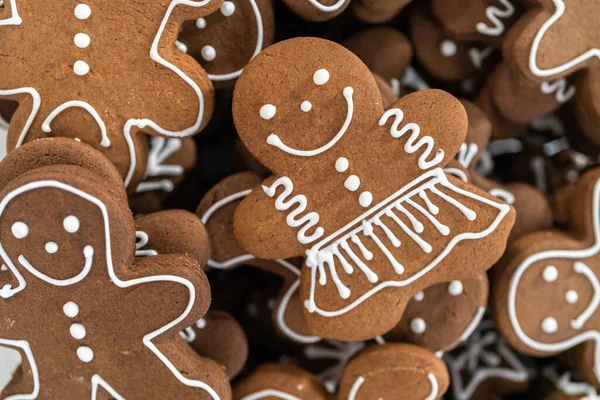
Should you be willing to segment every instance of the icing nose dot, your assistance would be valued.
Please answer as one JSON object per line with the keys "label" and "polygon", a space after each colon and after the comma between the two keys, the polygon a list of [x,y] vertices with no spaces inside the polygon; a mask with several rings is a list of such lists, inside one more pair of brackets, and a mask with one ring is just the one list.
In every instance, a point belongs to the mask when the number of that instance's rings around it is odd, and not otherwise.
{"label": "icing nose dot", "polygon": [[232,16],[235,11],[235,5],[233,2],[229,1],[225,1],[222,5],[220,9],[221,13],[226,17]]}
{"label": "icing nose dot", "polygon": [[202,48],[201,53],[202,58],[206,61],[213,61],[216,57],[216,51],[214,47],[207,45]]}
{"label": "icing nose dot", "polygon": [[56,253],[58,250],[58,245],[54,242],[47,242],[45,245],[45,249],[47,253],[52,254]]}
{"label": "icing nose dot", "polygon": [[558,275],[558,272],[555,266],[550,265],[546,267],[545,268],[542,274],[543,278],[546,282],[553,282],[557,279]]}
{"label": "icing nose dot", "polygon": [[558,329],[557,320],[551,317],[548,317],[543,320],[541,327],[544,332],[549,334],[557,332]]}
{"label": "icing nose dot", "polygon": [[323,85],[329,81],[330,77],[330,73],[325,69],[319,69],[314,73],[313,80],[315,84],[319,86]]}
{"label": "icing nose dot", "polygon": [[28,227],[25,223],[18,221],[13,224],[11,228],[11,231],[14,237],[18,239],[22,239],[26,237],[27,236],[29,232],[29,228]]}
{"label": "icing nose dot", "polygon": [[261,107],[260,111],[260,115],[262,119],[268,120],[272,119],[276,114],[276,108],[274,105],[270,104],[266,104]]}
{"label": "icing nose dot", "polygon": [[304,112],[308,112],[312,109],[312,105],[309,101],[305,101],[301,103],[301,110]]}
{"label": "icing nose dot", "polygon": [[66,231],[70,233],[74,233],[78,231],[80,227],[80,223],[78,218],[75,216],[71,215],[66,217],[63,221],[63,226]]}
{"label": "icing nose dot", "polygon": [[577,292],[573,290],[568,290],[565,295],[565,299],[569,304],[573,304],[577,303],[578,299],[578,294]]}

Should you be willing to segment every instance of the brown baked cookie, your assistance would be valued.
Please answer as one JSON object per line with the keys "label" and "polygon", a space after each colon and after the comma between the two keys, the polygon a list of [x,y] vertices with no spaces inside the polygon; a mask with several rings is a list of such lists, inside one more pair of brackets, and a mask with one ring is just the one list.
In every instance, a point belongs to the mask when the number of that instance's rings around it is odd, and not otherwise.
{"label": "brown baked cookie", "polygon": [[183,180],[185,176],[196,164],[196,146],[193,138],[173,138],[151,137],[148,159],[144,181],[137,186],[135,193],[130,199],[130,206],[135,213],[145,214],[158,211],[162,208],[162,204]]}
{"label": "brown baked cookie", "polygon": [[374,73],[382,77],[393,87],[399,87],[412,58],[412,48],[411,44],[404,34],[394,28],[381,26],[367,29],[354,35],[348,39],[342,44],[360,58],[369,68]]}
{"label": "brown baked cookie", "polygon": [[528,184],[518,182],[514,183],[502,184],[483,176],[477,172],[476,167],[483,151],[486,147],[492,132],[492,125],[482,109],[475,104],[466,100],[461,100],[469,119],[469,126],[467,136],[457,156],[458,163],[470,173],[461,177],[487,191],[492,195],[512,205],[516,211],[516,220],[510,235],[509,239],[513,240],[528,233],[543,229],[549,229],[552,225],[553,218],[551,206],[546,196]]}
{"label": "brown baked cookie", "polygon": [[600,96],[597,95],[600,90],[600,73],[596,72],[591,72],[579,77],[578,89],[578,93],[575,99],[575,105],[574,110],[577,123],[582,132],[586,137],[597,148],[600,144],[600,129],[597,127],[600,126]]}
{"label": "brown baked cookie", "polygon": [[494,317],[499,329],[511,345],[521,352],[539,357],[549,357],[572,349],[577,350],[577,346],[585,346],[586,351],[581,351],[574,362],[576,369],[586,381],[598,386],[600,381],[596,375],[600,373],[598,353],[598,306],[600,302],[600,287],[597,271],[600,266],[597,255],[599,231],[600,169],[594,169],[585,174],[577,185],[570,206],[570,232],[540,231],[523,237],[510,246],[496,269],[493,302]]}
{"label": "brown baked cookie", "polygon": [[[202,317],[210,303],[210,288],[206,277],[195,260],[182,255],[162,255],[135,260],[135,224],[127,204],[124,190],[117,171],[101,153],[93,151],[78,159],[62,161],[54,154],[60,146],[68,153],[73,142],[65,139],[45,139],[13,151],[0,165],[0,176],[6,177],[0,193],[0,254],[11,275],[11,281],[0,289],[2,308],[0,321],[0,345],[22,349],[27,358],[22,376],[2,393],[43,398],[78,399],[109,395],[115,398],[152,398],[161,393],[180,398],[229,399],[231,394],[226,375],[217,364],[194,353],[178,335],[179,331]],[[43,152],[39,148],[47,148],[48,156],[37,166],[27,158],[28,150]],[[21,164],[13,160],[21,156],[25,162]],[[81,149],[89,147],[78,143]]]}
{"label": "brown baked cookie", "polygon": [[388,111],[384,110],[378,89],[368,68],[348,50],[334,43],[319,39],[298,38],[278,43],[265,50],[249,64],[238,81],[234,94],[233,111],[237,130],[250,151],[275,174],[252,192],[236,209],[234,227],[236,237],[247,252],[263,259],[282,259],[306,255],[307,260],[302,270],[301,294],[310,331],[317,336],[349,340],[369,339],[389,331],[398,323],[406,304],[416,293],[433,284],[474,277],[497,262],[514,219],[514,211],[477,188],[445,174],[442,168],[454,157],[464,139],[467,128],[466,112],[458,100],[441,90],[425,90],[403,97]]}
{"label": "brown baked cookie", "polygon": [[524,360],[507,345],[505,341],[495,330],[491,319],[485,318],[464,344],[452,352],[444,355],[444,359],[450,373],[451,385],[446,398],[453,400],[468,400],[491,399],[501,396],[508,396],[526,391],[530,384],[534,374]]}
{"label": "brown baked cookie", "polygon": [[488,79],[487,84],[495,107],[502,116],[515,124],[526,125],[535,119],[551,114],[573,97],[576,92],[575,86],[571,84],[569,78],[560,78],[552,82],[544,82],[540,84],[532,84],[515,75],[505,63],[501,63]]}
{"label": "brown baked cookie", "polygon": [[523,12],[522,7],[518,0],[432,0],[431,5],[432,12],[449,34],[456,39],[474,41],[500,46],[506,33]]}
{"label": "brown baked cookie", "polygon": [[450,351],[468,338],[481,321],[486,309],[489,287],[487,273],[482,273],[476,278],[437,284],[417,293],[408,303],[400,322],[396,327],[382,337],[386,341],[411,343],[437,353],[444,353]]}
{"label": "brown baked cookie", "polygon": [[402,11],[413,0],[355,0],[353,3],[353,11],[355,16],[361,21],[373,24],[386,22],[392,19]]}
{"label": "brown baked cookie", "polygon": [[243,328],[229,313],[216,310],[210,310],[205,316],[190,327],[181,332],[181,335],[200,356],[209,358],[226,367],[226,372],[230,379],[234,379],[240,372],[244,366],[248,357],[248,343]]}
{"label": "brown baked cookie", "polygon": [[495,50],[492,46],[481,47],[472,42],[460,41],[448,34],[436,19],[431,14],[425,3],[413,9],[409,21],[409,30],[416,57],[428,72],[436,78],[445,81],[456,81],[474,76],[488,70],[490,66],[494,64],[497,57],[494,56]]}
{"label": "brown baked cookie", "polygon": [[[104,153],[116,166],[130,191],[134,190],[144,175],[147,152],[147,139],[139,132],[166,137],[183,137],[195,134],[206,125],[213,111],[213,87],[206,73],[192,58],[181,53],[173,45],[184,21],[205,17],[220,7],[222,0],[211,0],[207,2],[186,2],[175,0],[158,5],[151,4],[135,5],[127,1],[98,1],[82,3],[74,2],[47,9],[45,2],[39,0],[11,1],[5,2],[0,22],[2,37],[0,69],[5,72],[0,80],[0,94],[2,98],[19,102],[19,107],[11,120],[7,143],[8,151],[39,138],[60,136],[81,140]],[[52,45],[46,43],[51,38]]]}
{"label": "brown baked cookie", "polygon": [[296,14],[301,18],[308,21],[321,22],[329,20],[339,15],[347,8],[350,3],[350,0],[283,0],[283,2]]}
{"label": "brown baked cookie", "polygon": [[491,91],[488,86],[484,86],[480,92],[479,92],[475,101],[478,106],[484,111],[492,124],[492,137],[495,139],[502,139],[513,138],[518,136],[525,132],[527,127],[521,124],[517,124],[509,120],[502,115],[496,107],[493,100]]}
{"label": "brown baked cookie", "polygon": [[282,399],[319,400],[327,400],[331,398],[325,388],[319,380],[311,374],[296,366],[289,364],[266,364],[261,366],[248,377],[234,387],[233,396],[234,400]]}
{"label": "brown baked cookie", "polygon": [[232,89],[246,64],[264,48],[268,46],[273,42],[274,30],[273,0],[227,0],[221,6],[219,11],[195,21],[186,22],[180,35],[178,45],[182,51],[186,52],[196,59],[206,71],[217,89]]}
{"label": "brown baked cookie", "polygon": [[380,346],[376,345],[368,347],[351,360],[346,367],[340,384],[340,388],[337,396],[337,400],[397,399],[416,400],[429,399],[433,400],[441,398],[448,388],[450,381],[446,367],[442,361],[432,353],[419,347],[407,344],[387,344]]}
{"label": "brown baked cookie", "polygon": [[213,187],[203,198],[197,209],[196,213],[201,222],[205,225],[212,245],[212,256],[208,262],[208,266],[215,269],[230,269],[245,265],[250,265],[275,274],[284,279],[279,295],[274,304],[272,316],[273,324],[281,335],[289,340],[300,343],[312,343],[321,339],[310,334],[304,320],[298,289],[300,285],[300,269],[293,260],[271,260],[259,259],[244,251],[234,234],[233,224],[234,212],[242,201],[263,179],[260,175],[250,172],[242,172],[226,178]]}
{"label": "brown baked cookie", "polygon": [[383,78],[377,74],[373,72],[373,76],[380,92],[383,103],[384,109],[390,106],[398,100],[398,96],[393,86],[391,86],[389,81]]}

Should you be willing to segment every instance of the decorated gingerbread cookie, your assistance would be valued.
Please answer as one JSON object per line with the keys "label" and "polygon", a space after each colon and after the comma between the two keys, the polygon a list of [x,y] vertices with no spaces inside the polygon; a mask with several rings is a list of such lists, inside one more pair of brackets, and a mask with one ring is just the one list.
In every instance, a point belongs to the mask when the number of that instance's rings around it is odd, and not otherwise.
{"label": "decorated gingerbread cookie", "polygon": [[[0,256],[13,278],[0,289],[2,316],[0,327],[0,345],[21,349],[26,357],[22,378],[15,381],[2,393],[14,397],[78,399],[109,395],[117,399],[138,397],[153,398],[158,392],[179,398],[230,399],[230,390],[224,371],[215,362],[200,357],[179,337],[178,332],[201,318],[210,304],[210,289],[206,277],[194,259],[179,255],[159,255],[136,260],[136,229],[118,173],[99,152],[85,152],[86,145],[64,139],[47,139],[34,142],[11,152],[0,166],[4,180],[0,194],[0,244]],[[63,160],[55,153],[65,156],[74,144],[79,147],[81,160]],[[45,153],[49,153],[35,164],[29,153]]]}
{"label": "decorated gingerbread cookie", "polygon": [[410,300],[398,325],[381,338],[387,342],[406,342],[421,346],[439,354],[450,351],[468,338],[481,321],[485,313],[488,297],[489,285],[486,273],[481,273],[478,277],[461,281],[457,280],[434,285],[418,293]]}
{"label": "decorated gingerbread cookie", "polygon": [[318,379],[308,372],[296,366],[289,364],[266,364],[261,366],[247,378],[234,387],[234,400],[282,399],[317,400],[327,400],[331,398],[323,385]]}
{"label": "decorated gingerbread cookie", "polygon": [[577,378],[577,373],[572,371],[564,370],[555,365],[551,365],[542,370],[542,378],[549,384],[550,388],[546,392],[543,398],[545,400],[596,400],[600,397],[600,393],[597,388]]}
{"label": "decorated gingerbread cookie", "polygon": [[300,285],[300,267],[292,260],[279,259],[275,260],[259,259],[243,250],[234,234],[233,224],[234,212],[245,197],[262,181],[262,177],[252,172],[243,172],[228,177],[216,185],[205,195],[196,212],[198,217],[206,227],[212,246],[212,255],[207,265],[214,269],[230,269],[245,265],[250,265],[273,273],[284,279],[280,293],[273,306],[273,321],[276,328],[285,338],[300,343],[312,343],[321,339],[309,333],[304,318],[298,290]]}
{"label": "decorated gingerbread cookie", "polygon": [[367,348],[350,361],[346,367],[340,385],[337,397],[338,400],[352,400],[383,399],[432,400],[441,398],[448,388],[450,379],[444,362],[429,351],[416,346],[405,344],[389,344],[381,346],[375,345]]}
{"label": "decorated gingerbread cookie", "polygon": [[522,13],[522,7],[519,1],[515,0],[453,0],[449,1],[439,0],[432,0],[431,5],[432,12],[451,36],[460,40],[476,41],[500,46],[506,33]]}
{"label": "decorated gingerbread cookie", "polygon": [[523,353],[541,357],[548,357],[573,349],[578,353],[573,363],[584,379],[597,386],[600,372],[598,350],[597,309],[600,302],[600,285],[597,275],[597,261],[599,229],[600,170],[594,169],[584,175],[573,193],[570,208],[570,228],[569,232],[541,231],[525,236],[510,246],[496,269],[497,275],[494,285],[493,310],[498,327],[512,346]]}
{"label": "decorated gingerbread cookie", "polygon": [[310,21],[320,22],[329,20],[339,15],[347,8],[350,3],[350,0],[282,0],[295,14],[304,19]]}
{"label": "decorated gingerbread cookie", "polygon": [[495,331],[493,321],[487,317],[477,328],[466,342],[452,353],[446,354],[443,358],[446,363],[450,373],[451,385],[448,398],[455,400],[465,400],[490,399],[525,392],[530,384],[534,374],[522,358],[508,346],[504,339]]}
{"label": "decorated gingerbread cookie", "polygon": [[[26,143],[42,137],[62,136],[83,141],[103,152],[116,166],[130,191],[134,190],[144,176],[147,154],[147,140],[141,132],[158,136],[179,138],[196,134],[209,121],[213,108],[213,88],[208,76],[195,60],[176,49],[174,43],[184,21],[203,18],[220,7],[222,0],[198,1],[173,0],[160,5],[147,4],[136,8],[130,2],[110,1],[73,2],[48,9],[42,1],[5,1],[0,18],[2,41],[0,52],[4,55],[0,67],[4,72],[0,84],[0,97],[19,102],[8,131],[7,147],[10,151]],[[52,37],[52,46],[45,42]]]}
{"label": "decorated gingerbread cookie", "polygon": [[196,164],[196,145],[192,138],[168,138],[153,136],[150,140],[150,145],[144,181],[139,184],[130,200],[130,206],[134,212],[144,214],[160,210],[163,203],[183,180],[185,176]]}
{"label": "decorated gingerbread cookie", "polygon": [[246,64],[264,48],[273,42],[274,29],[273,0],[227,0],[221,6],[219,11],[205,17],[184,24],[183,30],[179,38],[180,49],[193,56],[202,66],[206,70],[217,89],[225,89],[232,88]]}
{"label": "decorated gingerbread cookie", "polygon": [[460,102],[446,92],[427,90],[405,96],[385,112],[377,87],[368,68],[348,50],[329,41],[299,38],[285,41],[270,47],[254,59],[242,73],[235,90],[233,108],[235,123],[241,138],[253,154],[275,174],[250,193],[236,209],[234,227],[236,236],[247,252],[263,259],[282,259],[306,255],[307,259],[302,271],[301,294],[310,331],[317,336],[349,340],[364,340],[387,332],[397,324],[408,301],[421,290],[437,283],[472,277],[490,267],[500,256],[514,219],[513,209],[473,186],[445,174],[443,168],[459,149],[467,130],[466,114]]}

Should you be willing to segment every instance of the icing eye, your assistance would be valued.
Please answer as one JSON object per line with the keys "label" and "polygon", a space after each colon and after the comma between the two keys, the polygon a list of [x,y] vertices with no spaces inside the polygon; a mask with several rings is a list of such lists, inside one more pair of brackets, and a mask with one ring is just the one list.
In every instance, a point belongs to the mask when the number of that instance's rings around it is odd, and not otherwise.
{"label": "icing eye", "polygon": [[578,299],[578,293],[574,290],[570,290],[565,293],[565,298],[566,302],[570,304],[574,304],[577,303]]}
{"label": "icing eye", "polygon": [[453,296],[457,296],[463,293],[463,284],[459,281],[453,281],[448,285],[448,290],[449,294]]}
{"label": "icing eye", "polygon": [[272,119],[276,114],[276,108],[274,105],[270,104],[266,104],[261,107],[260,111],[260,115],[262,119],[268,120]]}
{"label": "icing eye", "polygon": [[63,226],[66,231],[70,233],[74,233],[78,231],[80,227],[80,223],[78,218],[72,215],[66,217],[63,221]]}
{"label": "icing eye", "polygon": [[312,105],[309,101],[305,101],[303,102],[302,102],[300,107],[303,112],[307,112],[311,111],[312,107]]}
{"label": "icing eye", "polygon": [[325,69],[319,69],[314,73],[313,80],[315,84],[319,86],[323,85],[329,81],[330,77],[330,73]]}
{"label": "icing eye", "polygon": [[58,250],[58,245],[54,242],[47,242],[45,245],[45,249],[47,253],[52,254],[56,253]]}
{"label": "icing eye", "polygon": [[29,229],[27,225],[25,223],[21,222],[16,222],[11,226],[11,231],[14,237],[18,239],[22,239],[29,235]]}
{"label": "icing eye", "polygon": [[558,271],[557,271],[556,267],[552,266],[553,265],[548,265],[544,270],[542,274],[543,278],[546,282],[553,282],[557,279],[558,275]]}
{"label": "icing eye", "polygon": [[201,53],[202,58],[206,61],[213,61],[216,57],[216,51],[214,47],[207,45],[202,48]]}
{"label": "icing eye", "polygon": [[229,1],[225,1],[222,5],[220,9],[221,13],[226,17],[232,16],[235,11],[235,5],[233,2]]}
{"label": "icing eye", "polygon": [[550,334],[557,332],[558,329],[557,320],[551,317],[546,317],[542,322],[541,327],[544,332]]}

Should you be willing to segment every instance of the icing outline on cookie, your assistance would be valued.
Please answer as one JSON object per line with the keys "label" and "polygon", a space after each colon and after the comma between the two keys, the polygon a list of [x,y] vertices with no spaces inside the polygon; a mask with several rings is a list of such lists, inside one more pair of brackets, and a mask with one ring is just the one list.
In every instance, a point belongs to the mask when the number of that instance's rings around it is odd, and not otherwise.
{"label": "icing outline on cookie", "polygon": [[[110,281],[120,288],[126,288],[140,284],[154,282],[171,282],[183,285],[189,290],[189,301],[185,310],[179,317],[167,324],[145,335],[142,340],[143,344],[161,361],[182,384],[191,387],[196,387],[206,391],[214,400],[220,400],[219,396],[212,388],[202,381],[186,378],[156,346],[152,341],[154,339],[178,324],[185,319],[192,309],[194,305],[196,294],[196,290],[193,284],[188,280],[179,276],[167,275],[150,276],[123,281],[116,276],[112,262],[112,253],[110,223],[108,210],[105,204],[97,198],[73,186],[54,180],[42,180],[28,183],[12,191],[5,196],[0,203],[0,215],[3,213],[8,203],[22,194],[42,188],[53,188],[70,193],[98,207],[103,217],[106,261]],[[10,270],[21,283],[17,289],[6,291],[6,285],[0,292],[0,297],[8,298],[25,289],[26,284],[10,258],[0,242],[0,255]],[[37,388],[39,393],[39,371],[32,369],[34,376],[34,382],[38,382]],[[73,284],[84,278],[80,274],[75,281],[68,283]],[[23,397],[17,395],[11,397],[15,400]],[[0,338],[0,343],[8,341]],[[21,344],[20,348],[24,348]]]}
{"label": "icing outline on cookie", "polygon": [[[511,278],[508,295],[508,314],[511,325],[517,337],[527,346],[537,351],[544,352],[562,352],[586,341],[591,340],[595,342],[595,357],[593,370],[596,377],[600,380],[600,332],[592,329],[557,343],[545,343],[539,342],[527,336],[521,327],[516,311],[516,300],[518,285],[523,274],[535,263],[543,260],[555,258],[564,259],[585,259],[597,255],[600,249],[600,179],[594,184],[592,214],[594,238],[595,242],[591,247],[581,250],[549,250],[534,254],[526,258],[518,267]],[[574,329],[581,329],[585,323],[589,319],[600,303],[600,283],[595,275],[583,262],[575,261],[574,266],[576,272],[587,277],[594,291],[592,299],[582,314],[572,321],[570,326]]]}
{"label": "icing outline on cookie", "polygon": [[318,1],[316,0],[307,0],[308,2],[320,11],[328,13],[331,12],[335,12],[338,10],[345,4],[346,0],[338,0],[338,2],[333,4],[329,6],[324,5]]}
{"label": "icing outline on cookie", "polygon": [[534,38],[531,49],[529,59],[529,68],[533,74],[539,77],[546,77],[556,75],[568,70],[585,61],[593,57],[598,57],[600,60],[600,49],[596,48],[591,49],[562,65],[548,69],[540,69],[537,65],[537,54],[540,43],[547,31],[551,28],[553,24],[561,18],[565,11],[566,7],[563,0],[552,0],[556,8],[554,13],[541,27]]}
{"label": "icing outline on cookie", "polygon": [[[439,389],[437,379],[433,373],[428,373],[428,379],[430,383],[431,387],[431,393],[423,400],[437,400],[438,396]],[[358,393],[365,380],[364,376],[359,376],[355,381],[349,393],[348,400],[355,400]]]}

